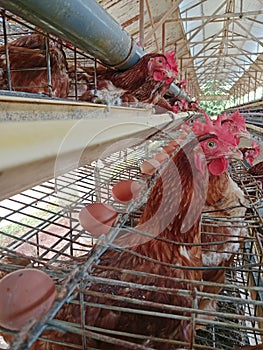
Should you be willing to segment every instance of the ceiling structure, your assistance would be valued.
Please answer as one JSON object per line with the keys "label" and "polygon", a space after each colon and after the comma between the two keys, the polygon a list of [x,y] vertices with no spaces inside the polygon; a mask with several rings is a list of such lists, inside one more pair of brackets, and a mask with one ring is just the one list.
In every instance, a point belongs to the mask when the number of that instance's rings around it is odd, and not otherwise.
{"label": "ceiling structure", "polygon": [[200,100],[238,98],[263,86],[263,0],[138,0],[134,1],[126,0],[98,0],[99,4],[143,47],[146,52],[167,52],[176,48],[176,56],[179,68],[179,75],[178,80],[187,79],[189,93]]}

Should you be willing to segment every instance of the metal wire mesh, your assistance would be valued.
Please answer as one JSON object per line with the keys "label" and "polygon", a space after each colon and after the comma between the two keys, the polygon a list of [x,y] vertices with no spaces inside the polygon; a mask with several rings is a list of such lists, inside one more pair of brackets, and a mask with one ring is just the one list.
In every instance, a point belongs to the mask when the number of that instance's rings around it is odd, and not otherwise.
{"label": "metal wire mesh", "polygon": [[[216,252],[221,244],[223,253],[232,256],[231,264],[223,267],[213,266],[201,268],[215,273],[225,272],[224,281],[189,281],[183,277],[179,279],[156,272],[147,273],[129,268],[118,267],[113,264],[103,265],[100,258],[105,251],[113,249],[117,255],[124,252],[130,257],[136,253],[128,246],[122,246],[117,238],[127,233],[144,236],[151,235],[135,227],[150,188],[156,182],[156,176],[142,176],[140,169],[141,160],[151,156],[171,139],[167,138],[179,131],[171,129],[169,133],[159,133],[152,139],[132,148],[125,149],[110,156],[70,172],[1,202],[0,267],[1,277],[12,271],[26,267],[35,267],[48,273],[56,281],[58,296],[47,314],[38,322],[31,321],[18,333],[0,328],[7,336],[15,339],[11,345],[11,349],[40,349],[41,341],[46,347],[61,346],[53,349],[97,349],[102,341],[110,349],[115,347],[119,349],[240,349],[245,346],[255,346],[262,343],[262,301],[263,291],[261,270],[262,262],[262,190],[256,180],[247,173],[246,168],[241,162],[231,162],[231,176],[239,184],[248,200],[246,214],[227,217],[211,213],[204,213],[202,219],[203,235],[211,227],[218,233],[222,229],[219,239],[211,244],[203,243],[202,249]],[[99,241],[80,227],[78,213],[83,206],[97,201],[113,205],[119,214],[117,223],[107,236],[100,237]],[[90,325],[86,320],[85,314],[97,308],[119,314],[134,315],[137,321],[146,317],[157,319],[160,325],[160,335],[148,338],[147,334],[135,332],[132,324],[127,328]],[[138,200],[127,204],[117,202],[112,196],[111,189],[114,184],[123,179],[133,179],[147,183]],[[167,339],[162,332],[162,324],[175,324],[179,320],[191,325],[193,332],[192,342],[186,344],[181,340]],[[172,298],[179,295],[189,300],[189,304],[184,305],[161,302],[162,298],[157,298],[155,302],[145,297],[150,294]],[[142,256],[144,262],[161,267],[161,263]],[[198,308],[202,300],[215,307],[209,308]],[[242,228],[248,233],[242,238],[234,233]],[[233,230],[231,238],[225,238],[225,229]],[[172,268],[184,271],[186,266],[172,266]],[[60,316],[63,309],[68,310],[68,317]],[[165,243],[173,245],[179,244],[158,238]],[[225,240],[234,241],[233,245],[224,245]],[[169,287],[179,283],[179,288]],[[167,265],[163,264],[164,272]]]}
{"label": "metal wire mesh", "polygon": [[[1,219],[0,224],[0,277],[18,269],[29,267],[41,269],[49,274],[57,284],[58,297],[47,314],[38,322],[31,321],[18,333],[0,328],[4,334],[16,338],[10,348],[17,349],[41,348],[37,341],[43,341],[47,349],[54,344],[61,345],[61,349],[96,349],[95,341],[104,341],[108,347],[113,346],[124,349],[172,349],[176,348],[199,349],[234,349],[262,344],[263,320],[262,308],[263,302],[262,269],[262,189],[254,177],[250,176],[241,162],[232,162],[231,176],[243,190],[248,201],[245,217],[241,215],[226,217],[204,213],[202,219],[202,233],[208,235],[207,228],[217,231],[221,228],[220,239],[209,245],[203,244],[203,249],[216,253],[218,246],[222,246],[223,253],[233,256],[231,264],[222,268],[226,272],[224,282],[194,281],[169,277],[162,274],[137,271],[131,267],[124,269],[100,264],[100,258],[105,251],[112,248],[119,254],[126,252],[129,257],[135,253],[128,247],[122,247],[116,243],[116,238],[128,232],[136,235],[147,236],[147,232],[142,232],[135,227],[151,186],[156,178],[149,176],[142,177],[140,170],[140,161],[150,156],[169,141],[167,134],[159,133],[156,137],[136,147],[125,149],[108,157],[70,172],[3,201],[0,204]],[[147,334],[134,332],[131,324],[129,329],[90,326],[86,321],[85,314],[89,308],[98,308],[127,315],[134,315],[138,318],[149,317],[160,320],[160,335],[148,338]],[[78,218],[79,211],[86,204],[98,201],[113,205],[119,214],[118,221],[107,237],[101,237],[99,241],[81,227]],[[58,42],[62,46],[70,65],[74,67],[71,73],[73,84],[68,97],[76,100],[82,83],[79,77],[83,72],[78,70],[78,61],[83,66],[91,66],[95,64],[92,58],[66,43]],[[147,183],[144,193],[141,193],[140,201],[127,204],[117,202],[112,198],[111,187],[122,179],[133,179]],[[38,29],[9,13],[2,12],[1,45]],[[193,330],[193,337],[190,343],[186,344],[179,340],[168,339],[162,334],[161,325],[166,323],[176,324],[177,320],[189,322]],[[145,296],[149,292],[157,295],[182,296],[189,298],[188,306],[149,301]],[[233,246],[224,246],[226,236],[224,231],[230,229],[234,231],[245,228],[247,232],[246,238],[241,238],[232,233]],[[64,307],[77,310],[78,318],[70,314],[67,318],[60,317],[60,310]],[[199,309],[198,304],[204,299],[217,306],[210,309]],[[175,285],[179,282],[189,288],[168,288],[168,284]],[[221,271],[222,267],[214,266],[202,270]],[[49,85],[50,68],[47,64],[47,88]],[[184,266],[173,266],[174,269],[184,270]],[[64,332],[72,333],[74,337],[64,336]],[[157,261],[149,261],[155,265],[161,264]],[[122,291],[128,289],[129,293],[123,295]],[[177,244],[163,240],[167,244]],[[96,284],[100,288],[90,288]],[[129,276],[128,281],[122,275]],[[240,245],[236,251],[237,241]],[[49,40],[57,41],[56,37]],[[174,133],[169,129],[170,136]]]}
{"label": "metal wire mesh", "polygon": [[[54,45],[58,47],[66,58],[67,73],[69,80],[69,89],[66,97],[69,99],[77,100],[86,89],[88,83],[92,88],[96,88],[92,82],[88,82],[88,79],[84,77],[86,75],[82,68],[89,67],[95,68],[96,64],[94,58],[66,42],[42,31],[31,24],[7,11],[3,9],[0,12],[1,16],[0,27],[0,40],[1,50],[0,55],[2,74],[6,71],[6,79],[1,78],[1,86],[2,94],[5,91],[12,91],[23,96],[29,92],[32,97],[34,92],[38,89],[39,97],[43,97],[47,96],[54,97],[58,97],[52,88],[52,69],[50,65],[50,46]],[[29,67],[23,63],[19,64],[15,64],[15,69],[10,63],[10,58],[13,52],[9,53],[8,45],[12,44],[17,39],[34,34],[38,33],[46,38],[45,47],[40,46],[32,47],[34,53],[46,55],[46,64],[37,65],[35,62]],[[46,79],[42,79],[42,85],[38,86],[34,83],[30,85],[22,85],[20,81],[18,86],[13,85],[12,80],[12,74],[18,71],[24,72],[25,74],[32,74],[35,80],[37,76],[37,71],[42,71],[46,72]],[[25,49],[25,52],[21,51],[15,52],[17,61],[23,61],[23,56],[28,53]]]}

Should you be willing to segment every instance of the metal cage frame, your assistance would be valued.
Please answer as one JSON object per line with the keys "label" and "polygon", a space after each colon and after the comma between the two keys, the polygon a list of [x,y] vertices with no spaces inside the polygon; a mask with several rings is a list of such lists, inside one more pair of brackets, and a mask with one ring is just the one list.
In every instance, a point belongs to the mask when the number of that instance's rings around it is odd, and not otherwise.
{"label": "metal cage frame", "polygon": [[[203,214],[202,220],[218,226],[217,221],[223,222],[226,227],[239,227],[244,224],[250,234],[244,240],[238,252],[234,252],[233,263],[226,269],[226,281],[222,283],[186,281],[197,286],[201,284],[223,289],[219,294],[207,293],[194,289],[194,294],[189,290],[175,290],[137,283],[129,283],[115,278],[111,280],[94,275],[94,271],[106,269],[118,270],[113,267],[100,266],[100,257],[108,248],[113,248],[120,252],[125,249],[128,253],[133,254],[129,249],[118,246],[113,242],[123,230],[137,234],[148,235],[134,228],[150,189],[155,182],[158,175],[142,177],[140,170],[141,161],[150,157],[180,132],[180,125],[175,127],[169,126],[169,130],[161,131],[152,138],[136,146],[128,148],[51,180],[1,202],[0,208],[3,213],[1,223],[0,273],[3,277],[6,273],[30,266],[47,272],[56,282],[59,295],[48,312],[39,322],[31,321],[19,332],[15,332],[12,350],[29,349],[37,339],[77,349],[87,349],[86,339],[102,339],[106,342],[132,349],[155,349],[147,344],[147,337],[139,334],[124,334],[117,330],[98,329],[85,324],[85,312],[87,306],[96,307],[93,303],[85,302],[86,297],[91,295],[98,298],[102,295],[110,304],[98,303],[98,307],[141,315],[146,314],[163,319],[186,319],[190,321],[195,335],[191,344],[184,344],[172,339],[157,338],[150,340],[160,344],[170,344],[170,348],[183,346],[189,349],[241,349],[246,346],[255,346],[262,343],[263,329],[262,298],[263,294],[262,277],[262,190],[258,182],[250,175],[242,162],[232,161],[231,166],[231,176],[240,186],[249,200],[248,210],[245,217],[228,218]],[[78,212],[82,206],[97,201],[111,204],[119,211],[118,220],[107,236],[101,236],[99,242],[81,227],[78,220]],[[175,293],[187,296],[192,299],[192,308],[186,308],[182,306],[153,303],[142,298],[127,297],[85,289],[86,285],[94,282],[106,286],[114,285],[119,288],[128,287],[141,292],[154,289],[157,293]],[[132,179],[147,182],[147,189],[141,193],[140,200],[125,204],[114,201],[111,192],[112,185],[123,179]],[[56,314],[66,304],[78,305],[82,321],[78,324],[57,319]],[[45,333],[49,329],[81,335],[83,344],[68,345],[67,340],[46,338]],[[197,306],[202,297],[218,302],[216,311],[199,310]],[[146,280],[152,278],[151,274],[136,271],[132,269],[121,272],[135,276],[145,275]],[[0,327],[1,332],[14,333]],[[169,278],[164,276],[153,276],[158,279]],[[138,338],[143,343],[139,345]]]}

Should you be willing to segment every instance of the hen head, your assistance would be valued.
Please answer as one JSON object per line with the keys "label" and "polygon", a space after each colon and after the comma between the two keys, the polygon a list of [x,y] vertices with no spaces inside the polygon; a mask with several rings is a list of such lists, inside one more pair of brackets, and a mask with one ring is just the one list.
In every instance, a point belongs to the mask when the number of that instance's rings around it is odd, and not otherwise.
{"label": "hen head", "polygon": [[260,147],[258,143],[253,141],[251,144],[251,147],[247,148],[245,152],[243,154],[244,158],[250,166],[253,166],[254,162],[254,161],[260,154]]}
{"label": "hen head", "polygon": [[249,133],[246,128],[246,125],[244,117],[240,114],[238,110],[231,115],[218,115],[218,119],[222,122],[220,123],[229,130],[231,130],[235,135],[237,142],[239,143],[240,138],[243,137],[249,138],[250,137]]}
{"label": "hen head", "polygon": [[206,123],[203,123],[197,120],[194,121],[192,128],[192,130],[198,138],[201,148],[202,152],[196,152],[195,157],[196,168],[203,172],[204,172],[206,165],[207,165],[209,172],[213,175],[219,175],[226,171],[228,167],[228,158],[233,157],[231,158],[242,159],[242,153],[238,149],[238,147],[235,136],[232,132],[224,127],[218,119],[214,124],[206,114]]}
{"label": "hen head", "polygon": [[252,141],[251,145],[251,149],[255,150],[254,151],[254,154],[255,158],[259,156],[261,151],[260,147],[258,143],[254,141]]}
{"label": "hen head", "polygon": [[168,53],[166,55],[158,54],[156,54],[156,56],[150,58],[148,64],[148,69],[149,73],[153,76],[154,80],[157,81],[165,80],[165,83],[168,85],[172,83],[179,71],[175,70],[175,66],[171,64],[171,59],[169,56],[169,60],[166,56]]}
{"label": "hen head", "polygon": [[164,54],[167,60],[167,63],[169,67],[171,72],[170,71],[171,77],[166,78],[166,84],[168,85],[172,83],[177,75],[178,75],[178,66],[177,62],[175,58],[175,54],[176,54],[175,50],[171,51],[170,51]]}

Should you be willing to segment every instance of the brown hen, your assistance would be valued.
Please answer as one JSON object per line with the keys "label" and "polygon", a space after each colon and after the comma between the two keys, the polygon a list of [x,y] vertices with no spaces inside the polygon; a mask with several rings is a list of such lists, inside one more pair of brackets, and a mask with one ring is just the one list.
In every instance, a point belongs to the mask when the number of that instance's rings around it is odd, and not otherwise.
{"label": "brown hen", "polygon": [[[85,317],[85,324],[91,331],[86,340],[75,333],[63,333],[47,330],[42,334],[50,340],[47,344],[41,340],[35,342],[30,350],[55,350],[72,349],[86,342],[87,348],[114,350],[125,350],[131,348],[122,342],[137,343],[143,346],[163,350],[182,349],[183,345],[175,341],[190,343],[193,336],[194,326],[191,322],[191,313],[181,308],[193,308],[193,300],[190,296],[193,290],[202,290],[201,283],[195,285],[194,281],[201,282],[203,278],[202,267],[202,253],[200,231],[200,218],[205,199],[208,177],[207,169],[213,169],[218,157],[234,151],[233,146],[225,132],[212,126],[213,133],[209,133],[208,128],[199,135],[199,143],[197,138],[187,142],[170,160],[151,190],[141,217],[134,233],[123,230],[113,244],[109,241],[108,247],[100,258],[99,265],[94,265],[91,276],[87,276],[85,294],[85,310],[83,314],[78,303],[65,304],[55,317],[60,320],[82,325],[81,317]],[[107,331],[117,332],[110,342],[102,337],[107,335]],[[52,339],[58,342],[65,342],[73,344],[68,346],[56,343],[52,343]],[[118,280],[128,284],[124,286],[113,282]],[[106,280],[104,284],[101,280],[96,282],[97,278]],[[184,289],[186,294],[180,293],[179,289]],[[146,232],[145,236],[139,232]],[[168,340],[174,341],[172,345]],[[178,308],[175,312],[174,307]]]}
{"label": "brown hen", "polygon": [[[213,173],[210,172],[208,188],[202,223],[202,232],[201,239],[204,244],[203,251],[203,263],[206,268],[203,274],[204,281],[208,282],[225,283],[225,277],[226,269],[230,266],[242,243],[247,234],[247,229],[244,223],[244,219],[246,212],[246,204],[248,203],[244,193],[229,175],[228,170],[229,163],[227,158],[224,156],[218,160],[218,166],[223,168],[224,170],[221,174],[217,174],[217,169],[215,168]],[[233,122],[228,129],[235,141],[235,145],[238,145],[240,136],[246,135],[246,131],[243,118],[236,113],[234,117],[238,118],[237,122]],[[216,301],[211,299],[203,299],[200,305],[202,309],[215,311],[216,305]],[[204,292],[219,294],[223,287],[204,285]],[[222,123],[222,116],[218,116],[216,123],[221,124],[226,131],[226,124]],[[239,159],[243,158],[240,151],[234,155]],[[224,116],[225,120],[228,117]],[[215,269],[208,269],[212,267]]]}
{"label": "brown hen", "polygon": [[89,80],[87,86],[87,90],[80,98],[80,100],[95,102],[98,100],[108,103],[114,103],[113,101],[119,96],[124,104],[139,102],[152,104],[156,104],[168,89],[170,84],[174,79],[176,74],[173,68],[169,64],[165,55],[154,53],[149,53],[140,58],[140,60],[132,67],[122,72],[108,68],[100,67],[97,72],[97,88],[95,91],[94,74],[91,69],[84,69],[89,76]]}
{"label": "brown hen", "polygon": [[[12,42],[8,45],[11,85],[11,89],[14,91],[20,91],[34,93],[42,93],[48,95],[52,92],[52,96],[57,97],[65,98],[68,94],[69,85],[66,59],[64,51],[56,44],[50,41],[49,45],[49,49],[51,73],[51,86],[49,87],[45,38],[43,35],[36,33],[24,36]],[[1,45],[0,50],[0,69],[2,69],[2,76],[0,81],[1,89],[8,89],[7,71],[6,62],[4,57],[5,47]]]}
{"label": "brown hen", "polygon": [[263,188],[263,161],[262,161],[260,162],[259,162],[255,164],[251,167],[248,170],[249,173],[253,176],[259,181],[261,182]]}

